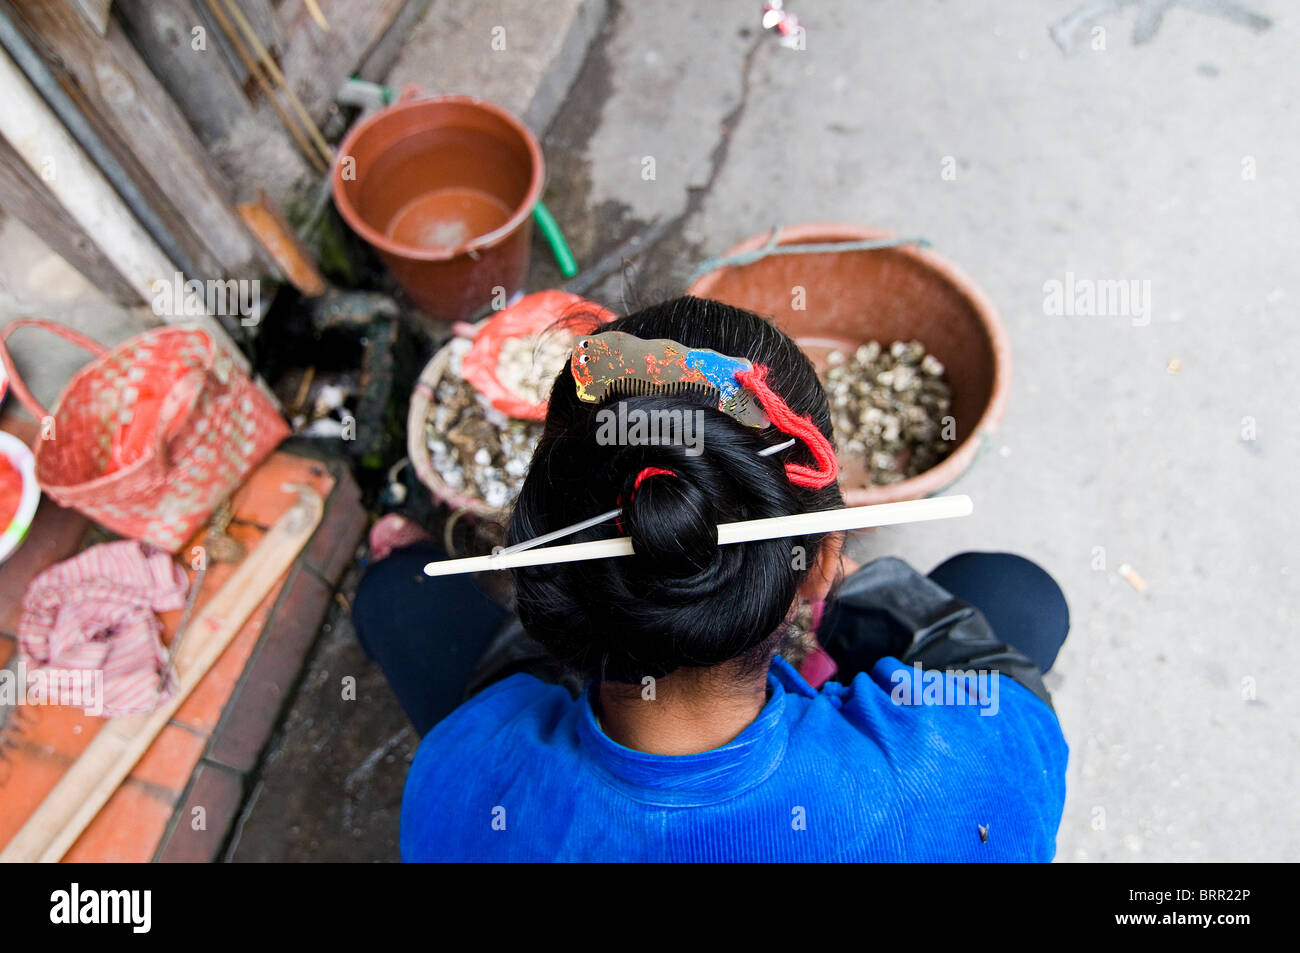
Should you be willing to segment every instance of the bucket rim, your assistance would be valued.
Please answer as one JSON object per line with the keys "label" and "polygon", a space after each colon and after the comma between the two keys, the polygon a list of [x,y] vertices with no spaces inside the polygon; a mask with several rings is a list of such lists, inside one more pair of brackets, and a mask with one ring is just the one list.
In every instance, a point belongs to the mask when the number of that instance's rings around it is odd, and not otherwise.
{"label": "bucket rim", "polygon": [[[1009,334],[997,308],[980,286],[958,266],[932,250],[915,245],[900,245],[888,250],[911,257],[933,271],[966,299],[988,337],[993,363],[993,370],[989,399],[982,413],[964,439],[939,463],[917,475],[892,484],[840,487],[847,505],[866,505],[922,498],[942,491],[956,482],[974,462],[981,445],[995,433],[1004,415],[1009,400],[1012,375],[1012,358]],[[850,223],[818,222],[781,226],[777,246],[831,242],[876,241],[899,237],[895,232],[883,228]],[[685,292],[689,295],[708,298],[718,276],[727,269],[751,267],[762,262],[746,265],[723,265],[698,277]],[[771,239],[772,231],[768,230],[739,241],[722,254],[726,257],[759,250]]]}
{"label": "bucket rim", "polygon": [[[502,243],[527,221],[542,194],[545,177],[545,164],[540,144],[535,136],[519,118],[495,103],[474,96],[454,94],[428,96],[396,102],[380,109],[353,125],[340,143],[330,172],[332,196],[336,207],[348,226],[368,243],[383,253],[418,261],[448,261],[468,253],[490,249]],[[351,154],[351,148],[360,137],[379,123],[402,112],[425,108],[431,105],[461,105],[474,107],[496,116],[519,135],[527,148],[532,165],[532,176],[524,198],[505,223],[492,231],[452,248],[424,248],[395,242],[369,224],[352,204],[344,189],[342,174],[342,160]]]}

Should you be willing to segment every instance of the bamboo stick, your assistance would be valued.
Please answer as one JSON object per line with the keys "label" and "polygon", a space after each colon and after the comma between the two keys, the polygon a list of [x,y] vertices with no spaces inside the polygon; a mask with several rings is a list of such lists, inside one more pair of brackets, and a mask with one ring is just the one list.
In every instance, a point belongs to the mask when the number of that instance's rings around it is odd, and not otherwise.
{"label": "bamboo stick", "polygon": [[328,162],[324,162],[276,96],[267,78],[254,60],[220,5],[221,0],[204,0],[207,6],[244,66],[254,78],[286,128],[315,171],[322,173],[328,170]]}
{"label": "bamboo stick", "polygon": [[290,104],[305,129],[318,149],[327,166],[333,162],[334,154],[310,115],[261,41],[256,32],[234,0],[225,0],[225,4],[249,43],[250,47],[263,65],[271,79],[283,89]]}

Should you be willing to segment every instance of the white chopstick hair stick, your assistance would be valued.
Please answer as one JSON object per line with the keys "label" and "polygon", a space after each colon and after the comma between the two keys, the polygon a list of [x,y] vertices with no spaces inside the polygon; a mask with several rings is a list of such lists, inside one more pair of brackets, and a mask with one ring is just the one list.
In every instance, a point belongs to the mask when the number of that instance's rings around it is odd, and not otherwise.
{"label": "white chopstick hair stick", "polygon": [[[843,531],[967,516],[973,512],[973,503],[966,494],[945,497],[845,508],[722,524],[718,525],[718,544],[722,545],[828,532]],[[630,537],[618,538],[532,549],[508,553],[429,562],[423,569],[427,576],[438,576],[633,555],[634,551]]]}

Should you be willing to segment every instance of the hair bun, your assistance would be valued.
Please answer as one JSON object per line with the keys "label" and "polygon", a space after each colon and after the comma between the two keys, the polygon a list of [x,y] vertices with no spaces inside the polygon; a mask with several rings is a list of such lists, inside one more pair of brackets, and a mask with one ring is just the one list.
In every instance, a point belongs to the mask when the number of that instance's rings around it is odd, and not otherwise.
{"label": "hair bun", "polygon": [[713,563],[717,553],[717,511],[710,497],[683,467],[676,465],[672,470],[651,466],[629,475],[623,496],[624,501],[622,523],[633,544],[636,556],[650,571],[669,577],[688,577],[704,571]]}

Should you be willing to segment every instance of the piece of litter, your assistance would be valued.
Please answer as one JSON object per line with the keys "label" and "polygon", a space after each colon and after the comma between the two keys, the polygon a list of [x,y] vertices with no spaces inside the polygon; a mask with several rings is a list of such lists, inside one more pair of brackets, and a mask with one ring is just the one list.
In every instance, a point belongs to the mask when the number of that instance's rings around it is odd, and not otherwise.
{"label": "piece of litter", "polygon": [[779,36],[781,45],[794,49],[803,49],[803,44],[801,35],[803,31],[798,17],[784,10],[783,5],[783,0],[767,0],[764,6],[762,21],[762,25],[765,30],[775,30]]}
{"label": "piece of litter", "polygon": [[300,432],[300,436],[315,438],[338,438],[344,433],[342,422],[332,417],[321,417]]}
{"label": "piece of litter", "polygon": [[1138,592],[1145,592],[1148,587],[1145,580],[1133,567],[1126,563],[1119,565],[1117,572],[1123,578]]}
{"label": "piece of litter", "polygon": [[1182,369],[1181,361],[1177,358],[1170,358],[1167,364],[1166,368],[1167,374],[1177,374]]}
{"label": "piece of litter", "polygon": [[327,384],[319,389],[315,403],[316,416],[321,416],[329,411],[343,406],[349,395],[348,389],[339,385]]}

